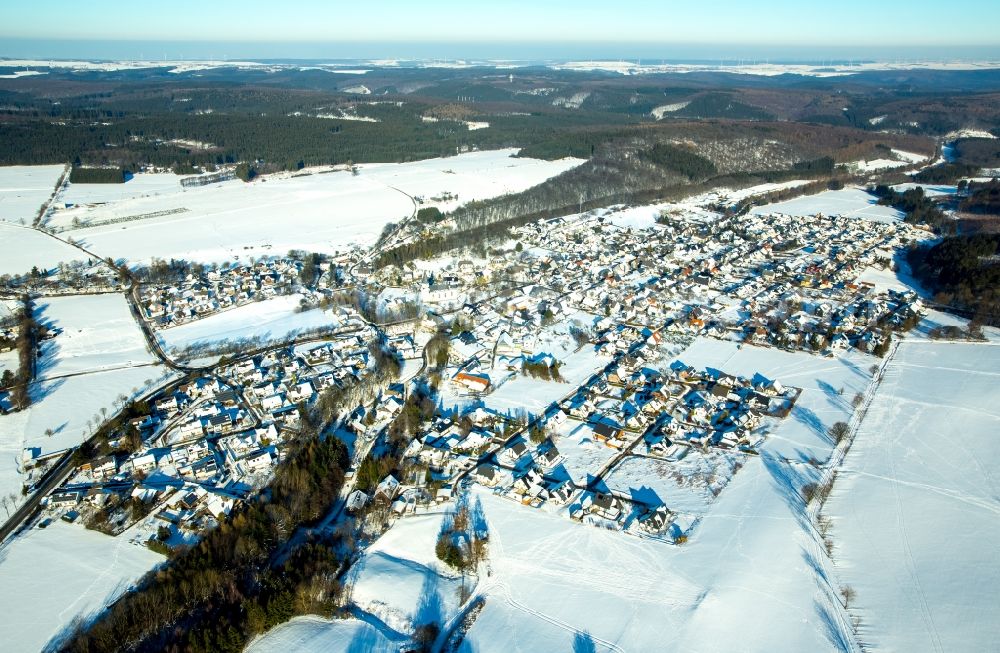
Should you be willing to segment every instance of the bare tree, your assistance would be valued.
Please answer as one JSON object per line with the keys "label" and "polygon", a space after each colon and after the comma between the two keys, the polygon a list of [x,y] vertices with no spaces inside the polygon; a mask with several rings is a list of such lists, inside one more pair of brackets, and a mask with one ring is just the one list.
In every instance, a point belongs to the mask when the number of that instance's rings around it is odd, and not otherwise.
{"label": "bare tree", "polygon": [[839,443],[849,435],[850,431],[849,425],[846,423],[841,421],[836,423],[830,427],[829,432],[830,437],[836,442]]}
{"label": "bare tree", "polygon": [[845,608],[849,608],[856,596],[856,592],[852,587],[848,585],[841,588],[841,595],[843,600],[843,604]]}

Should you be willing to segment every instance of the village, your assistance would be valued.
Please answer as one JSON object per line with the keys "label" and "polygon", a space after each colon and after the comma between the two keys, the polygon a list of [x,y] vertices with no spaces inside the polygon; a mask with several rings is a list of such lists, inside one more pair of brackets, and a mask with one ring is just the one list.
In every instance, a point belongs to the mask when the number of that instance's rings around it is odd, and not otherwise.
{"label": "village", "polygon": [[66,521],[84,520],[88,526],[116,535],[145,520],[147,528],[137,530],[144,536],[154,537],[168,546],[194,541],[199,533],[214,527],[239,504],[265,485],[286,453],[287,445],[298,429],[301,408],[313,401],[327,388],[341,388],[360,383],[377,368],[373,328],[311,344],[281,347],[172,385],[128,412],[141,414],[122,422],[109,436],[103,447],[109,452],[82,464],[68,481],[48,498],[48,504]]}
{"label": "village", "polygon": [[[83,519],[116,533],[148,515],[159,526],[157,539],[175,544],[192,540],[269,480],[303,411],[329,391],[350,387],[373,369],[373,352],[380,346],[402,365],[412,360],[409,375],[345,412],[328,430],[351,444],[354,477],[368,456],[390,458],[389,473],[376,484],[347,483],[342,506],[353,515],[378,504],[397,516],[428,509],[471,482],[531,508],[554,511],[580,522],[673,543],[686,542],[707,507],[760,445],[774,422],[788,415],[801,390],[760,374],[748,379],[721,370],[692,368],[683,363],[683,349],[697,336],[827,356],[852,348],[881,355],[895,331],[912,329],[923,309],[915,294],[880,291],[860,278],[866,269],[891,266],[896,253],[918,234],[906,223],[863,222],[839,217],[742,216],[707,218],[664,211],[650,226],[618,225],[619,207],[523,226],[487,257],[436,258],[433,265],[371,269],[358,251],[334,261],[324,257],[274,258],[189,273],[177,283],[141,285],[138,300],[152,329],[167,329],[249,303],[298,292],[308,306],[349,286],[377,299],[383,308],[402,303],[419,305],[421,315],[386,328],[357,315],[355,328],[304,344],[276,347],[227,363],[161,392],[108,446],[112,453],[87,462],[48,502],[53,515]],[[437,405],[398,452],[388,446],[390,427],[414,391],[430,394]]]}

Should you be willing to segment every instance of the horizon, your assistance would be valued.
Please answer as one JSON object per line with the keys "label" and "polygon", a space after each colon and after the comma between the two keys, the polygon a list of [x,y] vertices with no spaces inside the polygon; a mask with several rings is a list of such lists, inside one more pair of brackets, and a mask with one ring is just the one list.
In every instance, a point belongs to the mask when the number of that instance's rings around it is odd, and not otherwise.
{"label": "horizon", "polygon": [[763,63],[875,63],[1000,61],[1000,46],[971,44],[963,46],[873,46],[869,47],[772,45],[724,43],[683,44],[665,44],[649,42],[544,42],[536,41],[424,42],[359,40],[355,41],[225,41],[179,40],[26,39],[0,39],[0,59],[10,60],[177,61],[225,61],[246,60],[266,62],[355,61],[389,60],[408,61],[454,61],[530,63],[577,61],[637,61],[644,64],[669,63],[723,63],[727,65]]}
{"label": "horizon", "polygon": [[667,6],[647,0],[625,0],[612,11],[596,0],[551,0],[541,5],[523,0],[510,0],[499,7],[489,4],[467,6],[454,0],[438,0],[417,4],[388,0],[364,6],[301,0],[292,12],[263,1],[200,3],[189,0],[177,0],[168,7],[122,6],[102,0],[89,3],[20,3],[5,10],[5,23],[0,29],[0,56],[17,58],[168,59],[198,60],[222,58],[287,59],[502,59],[506,60],[569,59],[654,59],[697,60],[775,58],[796,61],[820,61],[828,59],[1000,59],[1000,37],[992,27],[1000,20],[1000,7],[984,7],[971,0],[957,0],[947,7],[950,17],[974,16],[976,20],[929,21],[926,17],[941,10],[927,0],[891,0],[876,4],[847,0],[835,9],[803,6],[790,0],[778,0],[750,5],[730,0],[695,6]]}

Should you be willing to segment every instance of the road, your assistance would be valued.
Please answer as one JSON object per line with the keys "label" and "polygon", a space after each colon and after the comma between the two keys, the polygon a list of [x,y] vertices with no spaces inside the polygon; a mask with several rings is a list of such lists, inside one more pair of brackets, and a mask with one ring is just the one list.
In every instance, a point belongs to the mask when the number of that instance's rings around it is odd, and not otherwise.
{"label": "road", "polygon": [[0,528],[0,544],[9,536],[14,533],[37,512],[40,506],[41,501],[49,492],[58,487],[68,479],[75,470],[75,466],[71,464],[72,457],[75,450],[68,450],[45,476],[34,493],[29,496],[25,502]]}

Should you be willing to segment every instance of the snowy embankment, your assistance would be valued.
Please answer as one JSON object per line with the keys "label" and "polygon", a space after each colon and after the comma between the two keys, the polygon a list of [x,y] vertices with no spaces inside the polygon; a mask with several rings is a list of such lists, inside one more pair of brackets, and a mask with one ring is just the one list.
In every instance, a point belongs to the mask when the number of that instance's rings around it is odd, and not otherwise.
{"label": "snowy embankment", "polygon": [[1000,461],[997,436],[1000,420],[997,389],[1000,378],[1000,345],[903,341],[890,365],[840,472],[824,513],[831,518],[837,576],[856,593],[850,612],[860,618],[860,637],[871,649],[907,651],[986,651],[1000,642],[1000,623],[995,619],[1000,606],[1000,566],[996,561],[995,544],[1000,538],[1000,482],[994,470]]}
{"label": "snowy embankment", "polygon": [[53,194],[56,183],[65,170],[64,165],[44,165],[40,166],[0,166],[0,221],[30,225],[38,214],[41,207]]}
{"label": "snowy embankment", "polygon": [[846,216],[881,222],[896,221],[903,219],[903,213],[891,207],[878,205],[875,197],[862,189],[853,187],[835,191],[826,191],[817,195],[799,197],[788,201],[756,207],[751,210],[751,215],[766,215],[774,213],[796,216],[810,216],[818,214]]}
{"label": "snowy embankment", "polygon": [[[234,180],[198,187],[164,191],[93,206],[78,206],[56,212],[48,224],[81,241],[92,251],[139,264],[157,257],[220,262],[253,257],[284,255],[290,248],[329,253],[345,251],[354,245],[371,246],[387,225],[410,217],[415,209],[412,197],[420,196],[447,211],[462,203],[525,190],[581,163],[578,159],[547,161],[513,157],[514,149],[470,153],[453,157],[398,164],[370,164],[359,166],[357,175],[344,171],[305,171],[296,175],[285,173],[263,177],[249,184]],[[75,229],[74,220],[85,226]]]}
{"label": "snowy embankment", "polygon": [[280,341],[301,333],[309,332],[319,329],[333,329],[345,326],[346,320],[344,315],[330,310],[314,309],[298,312],[302,296],[298,293],[251,303],[208,316],[201,319],[157,332],[157,337],[164,348],[173,355],[193,347],[211,348],[252,338],[262,343]]}
{"label": "snowy embankment", "polygon": [[144,574],[165,559],[147,548],[129,543],[127,536],[114,538],[81,527],[56,521],[44,529],[35,528],[8,542],[0,550],[0,609],[4,617],[0,620],[0,640],[7,651],[38,651],[66,635],[76,620],[90,618],[119,596]]}

